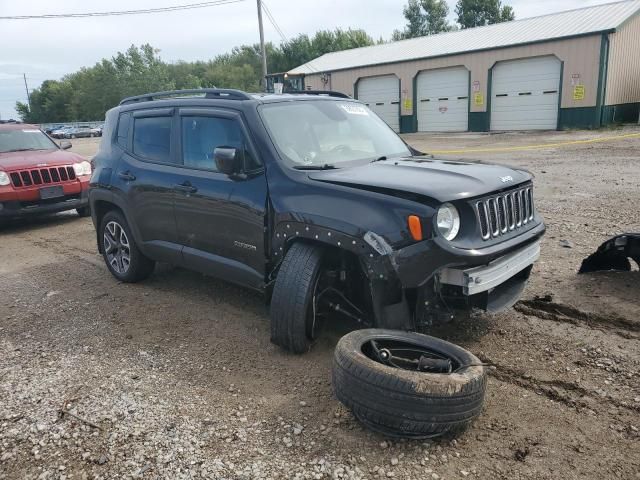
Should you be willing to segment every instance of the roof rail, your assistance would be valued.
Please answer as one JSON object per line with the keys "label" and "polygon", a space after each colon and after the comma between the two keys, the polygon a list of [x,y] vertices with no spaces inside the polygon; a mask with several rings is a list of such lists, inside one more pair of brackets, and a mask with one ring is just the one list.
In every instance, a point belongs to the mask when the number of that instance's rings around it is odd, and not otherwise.
{"label": "roof rail", "polygon": [[204,88],[200,89],[189,89],[168,91],[151,93],[124,98],[119,105],[123,105],[140,102],[151,101],[165,97],[177,97],[182,95],[199,94],[204,94],[204,98],[209,99],[251,100],[253,98],[243,91],[232,89]]}
{"label": "roof rail", "polygon": [[301,90],[291,91],[287,90],[282,93],[289,94],[303,94],[323,96],[328,96],[342,98],[351,98],[350,96],[344,93],[335,91],[326,90]]}

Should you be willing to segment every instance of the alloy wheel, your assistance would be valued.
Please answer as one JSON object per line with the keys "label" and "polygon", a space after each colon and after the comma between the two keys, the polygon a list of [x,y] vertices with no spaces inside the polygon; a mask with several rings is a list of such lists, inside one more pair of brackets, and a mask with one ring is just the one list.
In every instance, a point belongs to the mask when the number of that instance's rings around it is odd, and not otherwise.
{"label": "alloy wheel", "polygon": [[118,274],[123,275],[127,273],[130,267],[131,257],[131,252],[129,240],[123,227],[115,221],[109,221],[105,227],[103,237],[103,245],[107,261],[111,268]]}

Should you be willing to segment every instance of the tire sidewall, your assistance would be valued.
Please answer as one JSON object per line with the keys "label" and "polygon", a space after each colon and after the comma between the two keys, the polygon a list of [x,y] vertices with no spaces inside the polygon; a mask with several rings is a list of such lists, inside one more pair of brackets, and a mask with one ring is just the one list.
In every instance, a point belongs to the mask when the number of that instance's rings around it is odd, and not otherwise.
{"label": "tire sidewall", "polygon": [[[484,368],[478,364],[482,363],[477,357],[461,347],[437,338],[417,333],[378,329],[363,329],[351,333],[341,338],[336,348],[336,361],[339,357],[339,352],[344,352],[355,365],[365,370],[375,370],[378,375],[395,378],[409,386],[415,391],[436,395],[450,396],[463,391],[465,386],[479,377],[485,375]],[[462,366],[472,365],[449,374],[410,371],[396,368],[382,364],[366,356],[362,350],[362,346],[367,342],[374,339],[387,340],[399,340],[428,347],[453,359]]]}

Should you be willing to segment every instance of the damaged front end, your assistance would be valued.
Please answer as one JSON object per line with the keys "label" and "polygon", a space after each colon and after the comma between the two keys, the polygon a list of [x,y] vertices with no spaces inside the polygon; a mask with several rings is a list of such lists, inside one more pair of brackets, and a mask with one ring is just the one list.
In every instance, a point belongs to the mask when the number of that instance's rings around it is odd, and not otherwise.
{"label": "damaged front end", "polygon": [[441,238],[436,237],[395,251],[378,235],[368,232],[363,239],[378,253],[361,257],[371,285],[374,313],[377,327],[413,330],[429,327],[435,323],[451,320],[461,313],[469,313],[473,308],[494,312],[510,307],[520,298],[530,274],[533,264],[540,256],[540,238],[545,230],[544,224],[540,224],[525,234],[506,242],[481,249],[466,249],[457,248]]}
{"label": "damaged front end", "polygon": [[632,267],[630,260],[633,260],[640,268],[640,233],[626,233],[613,237],[605,242],[591,255],[584,260],[579,270],[578,274],[600,271],[631,271]]}

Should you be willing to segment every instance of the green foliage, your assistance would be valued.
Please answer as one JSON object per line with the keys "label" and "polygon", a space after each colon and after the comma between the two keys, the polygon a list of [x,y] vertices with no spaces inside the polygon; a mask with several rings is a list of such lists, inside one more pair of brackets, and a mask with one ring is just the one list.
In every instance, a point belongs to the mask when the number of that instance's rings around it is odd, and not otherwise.
{"label": "green foliage", "polygon": [[447,17],[449,13],[449,8],[445,0],[409,0],[407,5],[403,8],[403,13],[407,21],[404,31],[394,30],[392,38],[393,41],[412,38],[450,31],[451,27],[448,22]]}
{"label": "green foliage", "polygon": [[462,29],[470,28],[514,20],[515,16],[514,12],[511,6],[507,5],[503,6],[501,0],[458,0],[455,10],[457,17],[457,22]]}
{"label": "green foliage", "polygon": [[[247,91],[261,91],[261,59],[259,45],[244,45],[233,48],[231,52],[220,55],[208,61],[165,63],[159,56],[159,51],[146,44],[138,47],[132,45],[126,52],[119,52],[110,59],[104,59],[92,66],[66,76],[59,81],[48,80],[31,92],[31,107],[21,102],[16,102],[16,110],[24,122],[39,123],[98,120],[103,118],[106,111],[118,104],[123,97],[164,90],[213,87],[241,89]],[[376,44],[374,40],[362,30],[347,30],[337,29],[333,31],[319,31],[312,37],[302,34],[279,46],[266,44],[269,73],[284,72],[329,52]]]}

